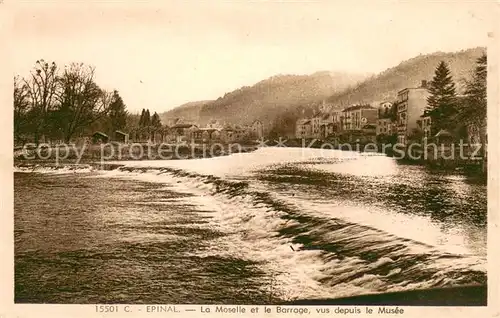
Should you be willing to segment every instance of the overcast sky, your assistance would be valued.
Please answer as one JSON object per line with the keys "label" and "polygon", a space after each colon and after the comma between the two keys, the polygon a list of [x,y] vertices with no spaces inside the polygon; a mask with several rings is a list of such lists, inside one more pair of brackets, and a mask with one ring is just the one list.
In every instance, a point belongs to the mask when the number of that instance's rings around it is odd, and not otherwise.
{"label": "overcast sky", "polygon": [[418,54],[439,51],[454,51],[487,44],[489,7],[472,2],[431,4],[427,1],[413,1],[409,4],[386,1],[382,2],[326,1],[290,3],[267,2],[245,3],[214,2],[205,5],[198,1],[183,2],[167,0],[131,5],[124,1],[104,4],[35,4],[31,1],[16,8],[14,21],[15,41],[14,67],[16,73],[25,76],[38,58],[43,58],[61,65],[74,61],[91,64],[96,67],[98,84],[108,89],[117,88],[131,111],[137,111],[144,107],[160,113],[188,101],[213,99],[244,85],[250,85],[275,74],[308,74],[322,70],[356,72],[380,72]]}

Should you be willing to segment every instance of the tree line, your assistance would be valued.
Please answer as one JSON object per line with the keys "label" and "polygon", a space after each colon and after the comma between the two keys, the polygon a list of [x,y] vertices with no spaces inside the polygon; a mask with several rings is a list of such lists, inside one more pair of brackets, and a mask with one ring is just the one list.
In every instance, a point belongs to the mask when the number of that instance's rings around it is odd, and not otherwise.
{"label": "tree line", "polygon": [[28,77],[14,76],[14,134],[15,142],[23,144],[28,141],[38,144],[42,141],[60,141],[69,142],[75,137],[94,129],[110,132],[124,128],[127,124],[128,113],[124,102],[117,90],[107,91],[99,86],[95,80],[95,67],[79,63],[72,63],[61,69],[55,62],[49,63],[42,59],[36,62]]}

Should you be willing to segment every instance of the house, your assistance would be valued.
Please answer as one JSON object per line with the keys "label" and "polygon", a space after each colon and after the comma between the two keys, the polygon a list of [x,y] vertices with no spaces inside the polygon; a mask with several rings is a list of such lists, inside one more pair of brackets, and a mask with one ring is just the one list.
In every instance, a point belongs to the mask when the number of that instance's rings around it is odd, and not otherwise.
{"label": "house", "polygon": [[103,132],[97,131],[92,136],[92,142],[95,143],[108,143],[109,141],[109,136]]}
{"label": "house", "polygon": [[316,138],[321,138],[321,133],[320,129],[322,120],[322,114],[319,112],[318,112],[314,114],[310,121],[311,125],[311,136],[309,137]]}
{"label": "house", "polygon": [[343,130],[361,130],[363,126],[368,125],[376,125],[378,117],[378,109],[375,108],[369,105],[354,105],[344,109],[342,117],[343,121]]}
{"label": "house", "polygon": [[382,135],[392,135],[395,131],[394,125],[393,121],[389,118],[380,118],[377,120],[376,129],[376,134],[377,136]]}
{"label": "house", "polygon": [[362,135],[361,142],[365,142],[363,143],[370,142],[375,143],[376,141],[376,130],[377,126],[373,124],[367,124],[361,127]]}
{"label": "house", "polygon": [[225,143],[229,143],[233,141],[233,128],[229,125],[225,125],[223,129],[220,130],[220,134],[219,137],[221,141]]}
{"label": "house", "polygon": [[234,127],[233,134],[233,140],[236,141],[241,141],[249,138],[250,136],[250,132],[248,128],[239,125],[235,125]]}
{"label": "house", "polygon": [[296,123],[296,131],[295,129],[297,139],[310,138],[311,138],[312,134],[312,130],[311,121],[308,119],[298,119]]}
{"label": "house", "polygon": [[116,130],[114,140],[121,143],[128,143],[129,141],[129,134],[121,131],[120,130]]}
{"label": "house", "polygon": [[256,120],[252,123],[251,128],[252,134],[255,138],[259,139],[263,138],[264,133],[264,129],[262,121]]}
{"label": "house", "polygon": [[334,130],[334,118],[333,114],[329,113],[326,113],[322,115],[322,116],[320,124],[320,131],[319,138],[324,139],[333,134]]}
{"label": "house", "polygon": [[176,143],[191,141],[194,138],[193,133],[199,129],[197,125],[189,123],[179,123],[170,127],[170,131],[171,131],[174,137]]}
{"label": "house", "polygon": [[418,126],[418,121],[423,114],[427,105],[427,99],[429,95],[427,88],[427,83],[424,79],[420,87],[414,88],[406,88],[398,92],[397,103],[397,118],[396,122],[397,128],[398,143],[405,145],[407,145],[409,137],[411,137],[415,130],[420,128]]}
{"label": "house", "polygon": [[216,140],[218,140],[220,136],[220,131],[214,128],[201,128],[197,130],[193,130],[192,135],[193,140],[196,142],[203,143],[207,143]]}
{"label": "house", "polygon": [[431,126],[432,124],[430,116],[422,116],[420,120],[421,124],[421,128],[423,132],[423,137],[426,138],[430,138],[431,136]]}
{"label": "house", "polygon": [[214,119],[212,119],[207,123],[206,128],[211,129],[215,129],[219,130],[223,128],[223,126],[218,120]]}

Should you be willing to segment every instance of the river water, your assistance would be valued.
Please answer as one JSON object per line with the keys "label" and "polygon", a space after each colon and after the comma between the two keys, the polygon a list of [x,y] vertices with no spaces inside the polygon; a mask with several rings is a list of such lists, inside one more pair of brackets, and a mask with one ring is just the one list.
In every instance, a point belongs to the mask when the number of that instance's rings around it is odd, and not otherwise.
{"label": "river water", "polygon": [[288,148],[262,148],[254,152],[207,159],[186,160],[117,162],[121,167],[104,170],[80,166],[75,169],[51,169],[40,167],[27,170],[15,169],[15,301],[21,303],[188,303],[260,304],[302,299],[343,297],[362,294],[486,283],[486,239],[487,205],[486,185],[458,173],[431,172],[420,166],[402,165],[385,156],[332,150]]}

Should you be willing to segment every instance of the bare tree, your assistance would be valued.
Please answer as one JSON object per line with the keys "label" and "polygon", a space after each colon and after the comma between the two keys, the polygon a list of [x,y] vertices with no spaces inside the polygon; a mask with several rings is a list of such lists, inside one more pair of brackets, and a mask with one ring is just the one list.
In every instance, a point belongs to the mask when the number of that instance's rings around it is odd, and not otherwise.
{"label": "bare tree", "polygon": [[39,143],[40,135],[44,133],[48,123],[49,112],[54,108],[56,100],[56,95],[58,87],[57,82],[57,65],[53,62],[50,64],[41,59],[41,60],[36,61],[34,69],[31,73],[30,79],[24,81],[28,93],[32,108],[32,115],[36,120],[32,128],[36,145]]}
{"label": "bare tree", "polygon": [[69,142],[74,135],[90,125],[102,117],[106,115],[112,100],[112,94],[104,91],[94,82],[95,67],[85,65],[82,63],[73,63],[65,69],[59,80],[61,94],[58,95],[59,104],[59,108],[57,112],[57,122],[62,126],[61,129],[65,141]]}
{"label": "bare tree", "polygon": [[23,134],[27,132],[29,128],[29,115],[28,113],[30,109],[29,93],[28,86],[18,76],[14,76],[14,91],[13,95],[14,117],[14,136],[16,142],[23,142]]}

